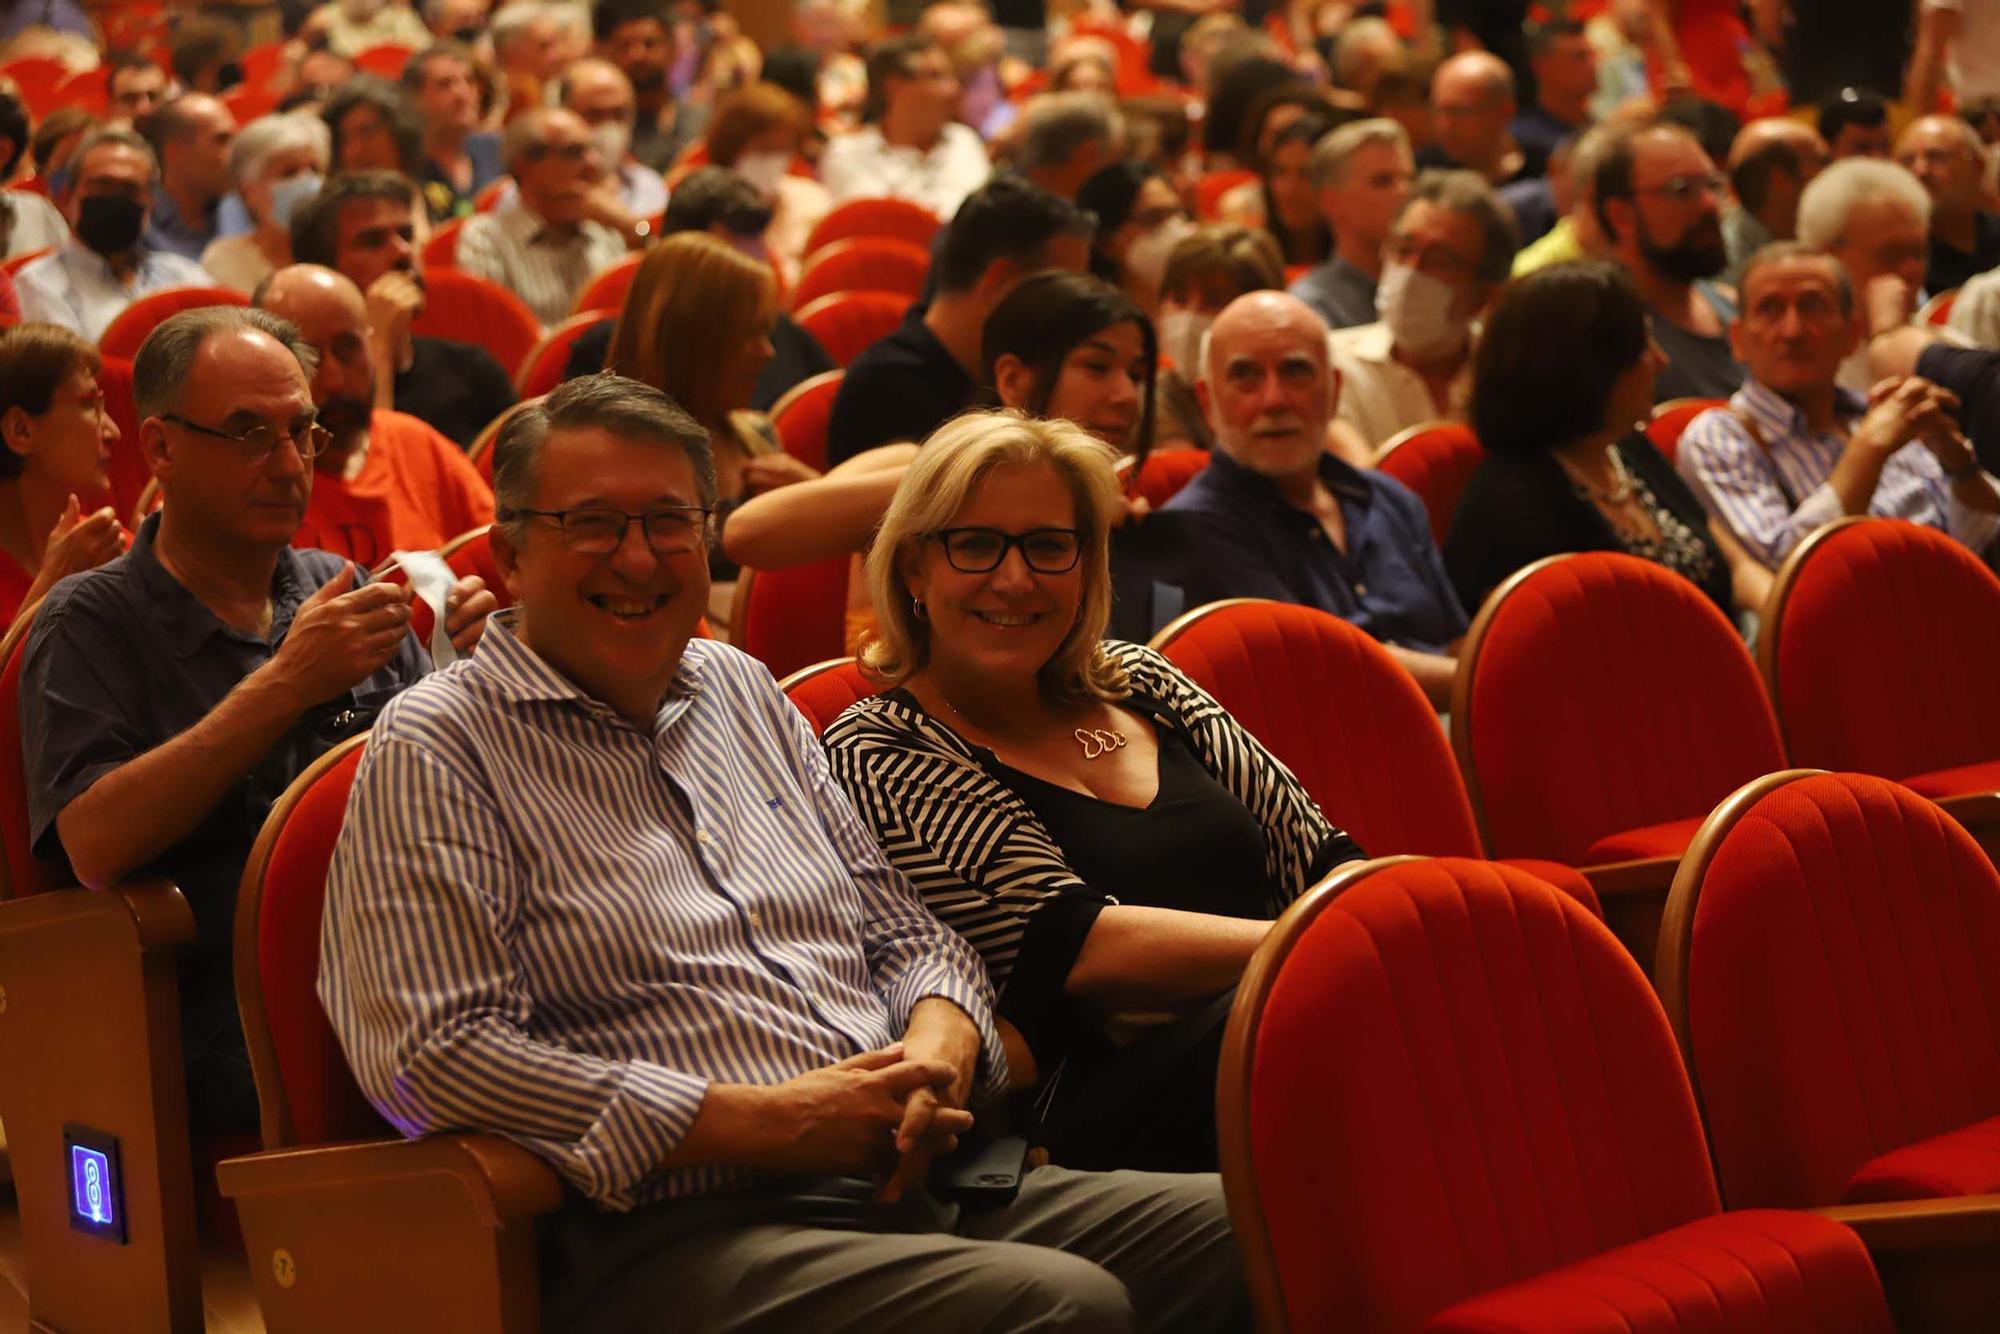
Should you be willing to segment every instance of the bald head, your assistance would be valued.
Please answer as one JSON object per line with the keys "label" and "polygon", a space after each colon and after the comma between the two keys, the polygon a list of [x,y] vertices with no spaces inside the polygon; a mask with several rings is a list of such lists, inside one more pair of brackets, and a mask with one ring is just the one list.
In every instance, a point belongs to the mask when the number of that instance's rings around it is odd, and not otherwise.
{"label": "bald head", "polygon": [[1198,391],[1215,435],[1217,447],[1247,469],[1275,478],[1309,478],[1317,468],[1338,397],[1338,377],[1330,365],[1327,326],[1311,308],[1285,292],[1257,291],[1238,298],[1222,311],[1203,340]]}
{"label": "bald head", "polygon": [[1732,143],[1727,166],[1732,188],[1739,203],[1762,223],[1776,240],[1794,237],[1799,195],[1830,159],[1829,147],[1815,129],[1787,117],[1769,117],[1746,124]]}
{"label": "bald head", "polygon": [[366,302],[359,288],[343,274],[320,265],[298,264],[278,270],[259,285],[254,304],[296,326],[304,340],[318,353],[318,363],[310,384],[321,422],[333,435],[333,442],[322,468],[343,467],[348,451],[365,438],[374,405],[376,378],[369,350]]}
{"label": "bald head", "polygon": [[591,104],[595,95],[621,90],[628,101],[632,95],[631,81],[620,68],[609,60],[594,56],[577,60],[568,67],[562,79],[562,104],[582,114],[580,104]]}
{"label": "bald head", "polygon": [[1514,78],[1507,65],[1489,52],[1473,51],[1457,54],[1439,66],[1432,83],[1431,105],[1438,146],[1459,164],[1490,175],[1507,152],[1508,127],[1516,112]]}
{"label": "bald head", "polygon": [[1896,143],[1895,159],[1918,178],[1932,199],[1934,222],[1963,219],[1977,210],[1981,190],[1984,161],[1983,144],[1975,130],[1956,116],[1928,115],[1911,122]]}

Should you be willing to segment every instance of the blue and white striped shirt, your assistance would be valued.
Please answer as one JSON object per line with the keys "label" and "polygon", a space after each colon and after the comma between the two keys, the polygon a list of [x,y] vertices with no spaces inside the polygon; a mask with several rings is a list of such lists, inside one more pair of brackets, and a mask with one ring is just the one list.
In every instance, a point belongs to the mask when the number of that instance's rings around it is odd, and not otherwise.
{"label": "blue and white striped shirt", "polygon": [[405,1134],[472,1128],[502,1133],[545,1158],[576,1188],[609,1209],[740,1188],[767,1179],[756,1169],[720,1164],[659,1171],[698,1113],[709,1081],[771,1085],[895,1040],[919,999],[944,996],[973,1016],[983,1041],[983,1093],[1003,1091],[1007,1066],[991,1019],[991,988],[975,953],[926,911],[859,822],[809,729],[760,663],[713,641],[692,641],[649,735],[580,691],[521,643],[506,613],[491,621],[475,655],[409,689],[387,707],[370,736],[329,874],[319,992],[364,1093]]}
{"label": "blue and white striped shirt", "polygon": [[[1846,430],[1812,433],[1801,410],[1755,379],[1747,379],[1726,410],[1711,410],[1692,419],[1678,444],[1676,467],[1709,513],[1719,518],[1755,559],[1772,568],[1816,529],[1846,513],[1829,480],[1848,443]],[[1911,442],[1889,456],[1869,505],[1871,516],[1901,518],[1941,530],[1975,551],[1983,551],[2000,530],[2000,517],[1961,505],[1934,454],[1920,442]],[[1859,416],[1867,407],[1857,395],[1839,390],[1839,414],[1844,421]],[[1744,425],[1745,418],[1762,434],[1762,449]]]}

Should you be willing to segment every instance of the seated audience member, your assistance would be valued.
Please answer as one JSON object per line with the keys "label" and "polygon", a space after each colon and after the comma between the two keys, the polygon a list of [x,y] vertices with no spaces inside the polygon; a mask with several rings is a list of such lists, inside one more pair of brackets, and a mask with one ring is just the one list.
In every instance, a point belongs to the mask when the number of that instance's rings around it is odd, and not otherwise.
{"label": "seated audience member", "polygon": [[1807,246],[1827,252],[1840,264],[1863,321],[1862,338],[1841,368],[1839,384],[1857,395],[1868,395],[1876,378],[1867,366],[1865,341],[1911,321],[1918,306],[1926,269],[1931,199],[1913,173],[1893,163],[1865,157],[1834,163],[1818,175],[1801,196],[1797,238]]}
{"label": "seated audience member", "polygon": [[217,283],[248,294],[269,274],[293,262],[290,222],[301,206],[315,197],[323,185],[330,158],[330,134],[321,118],[300,113],[266,115],[250,122],[236,138],[229,158],[235,185],[254,223],[254,230],[212,242],[200,257],[202,265]]}
{"label": "seated audience member", "polygon": [[1488,51],[1472,50],[1453,55],[1439,66],[1431,82],[1430,104],[1436,140],[1414,155],[1418,168],[1469,169],[1497,188],[1514,181],[1544,175],[1548,156],[1517,140],[1510,128],[1516,116],[1516,78],[1505,62]]}
{"label": "seated audience member", "polygon": [[126,539],[112,508],[84,512],[83,503],[102,495],[110,485],[105,469],[107,451],[120,432],[104,409],[98,350],[67,329],[37,322],[0,331],[0,503],[0,626],[11,625],[21,610],[34,604],[65,576],[99,566],[122,551]]}
{"label": "seated audience member", "polygon": [[393,0],[341,0],[337,3],[322,4],[308,16],[307,22],[323,36],[328,48],[341,55],[351,58],[372,47],[386,45],[418,49],[428,46],[433,37],[413,7]]}
{"label": "seated audience member", "polygon": [[1353,467],[1326,450],[1327,430],[1343,388],[1330,360],[1326,327],[1301,301],[1281,292],[1256,292],[1231,303],[1208,332],[1198,385],[1216,441],[1211,463],[1164,506],[1163,514],[1191,515],[1177,578],[1189,608],[1227,597],[1260,597],[1312,606],[1349,620],[1385,643],[1440,709],[1447,705],[1455,666],[1452,654],[1468,623],[1446,573],[1420,499],[1400,482],[1377,471]]}
{"label": "seated audience member", "polygon": [[323,48],[307,48],[290,61],[285,72],[284,83],[291,88],[277,108],[282,111],[302,110],[317,115],[322,114],[326,104],[338,90],[355,77],[358,72],[352,61]]}
{"label": "seated audience member", "polygon": [[1558,146],[1588,128],[1591,120],[1589,104],[1598,87],[1596,54],[1580,23],[1572,19],[1555,19],[1531,26],[1527,34],[1527,48],[1535,94],[1535,103],[1517,114],[1509,130],[1524,152],[1538,154],[1546,161],[1554,155]]}
{"label": "seated audience member", "polygon": [[656,0],[596,0],[591,7],[592,33],[597,53],[619,66],[633,85],[637,112],[631,151],[639,161],[659,172],[668,171],[688,147],[699,140],[706,130],[709,107],[677,100],[670,70],[676,58],[676,39],[665,12]]}
{"label": "seated audience member", "polygon": [[1871,89],[1849,87],[1826,99],[1819,105],[1816,123],[1834,162],[1856,157],[1887,159],[1892,156],[1892,140],[1889,127],[1888,104],[1882,96]]}
{"label": "seated audience member", "polygon": [[895,197],[918,203],[948,222],[965,199],[985,182],[991,171],[988,156],[975,131],[955,120],[960,91],[946,52],[918,37],[892,38],[873,49],[868,56],[868,93],[861,129],[833,137],[820,160],[820,175],[836,204],[858,198]]}
{"label": "seated audience member", "polygon": [[[1511,275],[1517,278],[1554,264],[1603,257],[1609,248],[1596,212],[1596,179],[1598,166],[1621,132],[1616,124],[1599,124],[1584,132],[1568,145],[1566,163],[1559,169],[1567,187],[1563,194],[1564,208],[1546,235],[1525,244],[1516,254]],[[1553,183],[1558,169],[1552,165],[1550,178]]]}
{"label": "seated audience member", "polygon": [[1828,148],[1815,129],[1787,117],[1768,117],[1750,122],[1736,135],[1728,159],[1728,172],[1734,198],[1723,211],[1722,227],[1730,264],[1723,279],[1733,287],[1750,255],[1773,241],[1795,239],[1801,194],[1829,160]]}
{"label": "seated audience member", "polygon": [[460,447],[417,418],[381,406],[375,364],[370,352],[367,304],[358,286],[337,272],[316,265],[293,265],[272,275],[258,290],[255,304],[293,325],[318,356],[310,387],[327,440],[314,461],[315,485],[295,542],[352,558],[364,569],[373,568],[396,551],[427,550],[494,519],[490,489]]}
{"label": "seated audience member", "polygon": [[[21,692],[39,703],[22,718],[31,833],[37,854],[67,863],[81,884],[98,889],[133,873],[160,874],[176,883],[193,909],[199,940],[181,955],[179,995],[192,1129],[201,1134],[255,1128],[258,1106],[235,1007],[229,960],[237,886],[262,819],[292,779],[325,749],[367,724],[386,698],[424,672],[429,659],[411,634],[406,588],[361,582],[350,563],[325,553],[290,547],[313,488],[311,459],[322,441],[304,365],[313,358],[289,326],[260,310],[211,306],[164,320],[142,345],[133,370],[141,446],[162,488],[163,508],[143,523],[127,554],[56,586],[37,613],[25,650]],[[469,648],[495,601],[475,579],[454,588],[446,622],[455,644]]]}
{"label": "seated audience member", "polygon": [[805,244],[813,229],[832,207],[831,195],[817,180],[791,173],[810,125],[806,110],[791,94],[771,83],[755,83],[728,94],[717,105],[706,140],[711,164],[731,171],[753,188],[770,211],[770,220],[761,235],[766,251],[783,266],[788,285],[797,283]]}
{"label": "seated audience member", "polygon": [[1091,272],[1100,279],[1125,291],[1143,310],[1155,309],[1167,259],[1177,243],[1194,229],[1186,210],[1167,178],[1156,169],[1134,162],[1121,162],[1097,172],[1076,193],[1077,204],[1098,219],[1090,263]]}
{"label": "seated audience member", "polygon": [[87,135],[70,160],[70,176],[61,203],[74,235],[56,251],[26,264],[15,275],[22,319],[61,324],[94,343],[117,315],[139,297],[170,287],[210,285],[212,281],[195,260],[152,248],[144,239],[157,166],[146,141],[127,130],[98,130]]}
{"label": "seated audience member", "polygon": [[1930,197],[1929,260],[1923,287],[1933,295],[1956,289],[1973,277],[2000,266],[2000,216],[1981,207],[1987,157],[1977,132],[1957,116],[1931,115],[1915,120],[1904,130],[1896,145],[1896,160],[1919,180]]}
{"label": "seated audience member", "polygon": [[1169,447],[1180,442],[1205,450],[1213,448],[1213,439],[1194,389],[1201,340],[1217,315],[1235,299],[1251,291],[1277,289],[1283,286],[1283,261],[1268,233],[1222,224],[1203,225],[1177,245],[1166,266],[1156,321],[1162,364],[1158,378],[1156,413],[1159,443]]}
{"label": "seated audience member", "polygon": [[508,121],[533,107],[545,106],[550,83],[558,76],[565,62],[564,41],[568,21],[576,12],[569,7],[544,0],[522,0],[500,7],[489,27],[500,84],[496,94],[498,118]]}
{"label": "seated audience member", "polygon": [[974,402],[981,390],[980,337],[986,317],[1014,285],[1028,274],[1050,268],[1084,271],[1095,226],[1092,215],[1026,181],[1000,176],[970,196],[950,225],[936,267],[939,291],[927,308],[914,308],[896,330],[864,351],[847,369],[833,407],[828,429],[829,459],[836,464],[878,445],[923,440],[943,421]]}
{"label": "seated audience member", "polygon": [[1334,334],[1334,364],[1341,380],[1339,416],[1373,449],[1404,429],[1436,419],[1463,417],[1470,388],[1474,327],[1509,274],[1517,245],[1513,219],[1489,186],[1474,173],[1455,171],[1420,174],[1391,227],[1376,298],[1378,321]]}
{"label": "seated audience member", "polygon": [[1643,304],[1622,269],[1606,261],[1550,266],[1504,289],[1484,329],[1476,358],[1471,420],[1485,454],[1458,503],[1443,552],[1462,606],[1476,609],[1502,580],[1546,555],[1586,551],[1622,551],[1663,565],[1700,587],[1722,611],[1760,608],[1770,580],[1763,568],[1713,537],[1708,514],[1639,427],[1653,405],[1653,382],[1662,360],[1650,340]]}
{"label": "seated audience member", "polygon": [[1308,170],[1319,208],[1333,235],[1333,255],[1290,284],[1290,291],[1310,307],[1334,330],[1373,323],[1377,318],[1376,293],[1382,272],[1383,252],[1394,220],[1407,199],[1415,176],[1408,134],[1395,121],[1377,118],[1351,122],[1325,134],[1312,149]]}
{"label": "seated audience member", "polygon": [[1316,92],[1305,105],[1281,103],[1263,122],[1271,131],[1258,141],[1257,178],[1228,192],[1218,204],[1217,213],[1222,221],[1269,231],[1289,265],[1313,265],[1324,261],[1332,251],[1333,240],[1307,167],[1316,143],[1337,124],[1337,116],[1320,105]]}
{"label": "seated audience member", "polygon": [[216,14],[195,12],[176,16],[169,41],[168,64],[176,84],[183,90],[219,94],[241,79],[240,57],[244,46],[243,32],[235,22]]}
{"label": "seated audience member", "polygon": [[[46,179],[35,181],[36,188],[0,190],[0,256],[10,258],[61,245],[71,233],[54,201],[37,190],[44,187],[54,191],[54,183]],[[0,179],[22,184],[35,179],[35,168],[30,153],[33,136],[29,112],[19,98],[0,87]]]}
{"label": "seated audience member", "polygon": [[464,447],[516,400],[510,376],[487,351],[478,345],[412,334],[411,325],[426,299],[417,263],[416,213],[407,179],[389,171],[335,174],[293,217],[292,248],[296,262],[332,268],[354,282],[367,301],[369,350],[380,394],[384,385],[391,391],[386,405],[423,421]]}
{"label": "seated audience member", "polygon": [[105,59],[107,103],[106,128],[134,129],[148,119],[166,100],[170,84],[168,73],[150,55],[124,49],[108,53]]}
{"label": "seated audience member", "polygon": [[424,123],[401,88],[376,76],[357,75],[333,93],[320,112],[331,133],[333,170],[340,172],[393,171],[417,182],[425,179]]}
{"label": "seated audience member", "polygon": [[454,41],[440,42],[410,57],[399,79],[422,121],[424,162],[419,180],[428,214],[437,223],[472,213],[478,193],[504,175],[498,135],[480,130],[480,92],[472,50]]}
{"label": "seated audience member", "polygon": [[[692,1329],[741,1328],[754,1290],[755,1322],[786,1329],[1094,1329],[1241,1329],[1248,1309],[1216,1177],[1095,1176],[1049,1166],[1028,1171],[1013,1202],[960,1210],[939,1207],[925,1185],[930,1164],[1006,1087],[1008,1070],[979,956],[929,914],[830,782],[826,758],[760,663],[694,633],[707,601],[705,537],[715,490],[702,429],[657,391],[608,375],[569,383],[514,417],[496,445],[496,559],[519,598],[472,659],[395,701],[372,730],[330,872],[319,986],[363,1092],[406,1135],[463,1127],[517,1137],[585,1198],[543,1222],[542,1326],[582,1334],[653,1327],[664,1309]],[[569,904],[560,915],[521,911],[530,897]],[[666,975],[687,979],[668,998],[656,984]]]}
{"label": "seated audience member", "polygon": [[[1203,1170],[1215,1162],[1213,1083],[1225,1000],[1276,913],[1334,865],[1360,854],[1281,765],[1157,652],[1102,639],[1110,609],[1109,535],[1124,509],[1107,448],[1073,425],[985,413],[950,422],[924,446],[896,493],[867,561],[878,632],[862,651],[867,670],[890,690],[849,709],[824,737],[832,769],[878,840],[940,918],[978,946],[1000,997],[998,1011],[1022,1032],[1043,1080],[1040,1132],[1056,1161],[1079,1166]],[[1124,1045],[1105,1016],[1136,1009],[1171,1012],[1176,1020]]]}
{"label": "seated audience member", "polygon": [[2000,529],[2000,496],[1952,418],[1953,396],[1917,376],[1895,381],[1871,403],[1838,384],[1840,368],[1862,338],[1861,322],[1846,272],[1829,254],[1799,243],[1778,243],[1753,258],[1743,277],[1743,314],[1731,331],[1749,375],[1727,410],[1705,412],[1690,423],[1679,444],[1676,465],[1705,506],[1755,559],[1772,568],[1814,528],[1847,514],[1898,517],[1943,530],[1975,551],[1985,552]]}
{"label": "seated audience member", "polygon": [[144,239],[151,248],[196,261],[217,237],[217,207],[233,186],[231,149],[237,133],[236,119],[219,99],[205,94],[189,93],[170,99],[144,123],[141,130],[154,150],[160,170]]}
{"label": "seated audience member", "polygon": [[650,223],[665,210],[669,194],[661,173],[634,158],[630,148],[636,120],[635,95],[629,79],[617,65],[605,59],[592,57],[570,63],[558,83],[561,105],[577,114],[588,126],[606,177],[600,189],[614,196],[622,224],[626,220]]}
{"label": "seated audience member", "polygon": [[1733,353],[1727,331],[1737,311],[1731,296],[1712,281],[1729,265],[1719,208],[1726,182],[1692,134],[1675,124],[1643,122],[1615,128],[1597,164],[1594,193],[1596,214],[1607,244],[1607,255],[1625,266],[1648,308],[1653,338],[1668,360],[1654,383],[1659,401],[1685,397],[1727,398],[1742,383],[1743,369]]}
{"label": "seated audience member", "polygon": [[490,213],[476,214],[465,222],[457,243],[457,267],[514,291],[544,325],[555,325],[568,316],[579,293],[588,280],[624,256],[634,235],[622,236],[593,215],[602,211],[594,195],[603,173],[589,128],[573,112],[558,108],[536,108],[522,113],[507,125],[502,154],[517,185],[517,194]]}
{"label": "seated audience member", "polygon": [[1014,136],[1017,144],[1012,168],[1049,192],[1074,200],[1084,182],[1118,160],[1125,147],[1126,125],[1116,104],[1100,92],[1045,93],[1028,100]]}

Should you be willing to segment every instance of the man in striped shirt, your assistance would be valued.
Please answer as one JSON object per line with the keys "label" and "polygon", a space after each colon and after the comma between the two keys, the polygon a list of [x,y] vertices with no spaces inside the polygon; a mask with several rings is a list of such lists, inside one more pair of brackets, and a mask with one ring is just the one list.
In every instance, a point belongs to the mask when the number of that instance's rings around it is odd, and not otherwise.
{"label": "man in striped shirt", "polygon": [[2000,490],[1982,468],[1952,415],[1957,399],[1931,382],[1910,375],[1877,395],[1873,406],[1838,385],[1839,369],[1861,339],[1861,325],[1847,274],[1834,257],[1794,241],[1761,249],[1746,265],[1741,287],[1742,315],[1731,329],[1735,348],[1749,375],[1727,406],[1693,419],[1678,446],[1676,465],[1707,510],[1759,561],[1774,568],[1813,529],[1848,514],[1898,517],[1937,528],[1982,553],[2000,532]]}
{"label": "man in striped shirt", "polygon": [[567,1330],[1224,1330],[1247,1324],[1242,1283],[1216,1178],[1035,1169],[1010,1199],[945,1205],[926,1188],[928,1169],[1008,1080],[985,975],[971,949],[928,914],[844,801],[808,728],[754,660],[693,633],[707,600],[706,543],[716,488],[705,433],[657,390],[607,374],[570,382],[514,418],[496,446],[496,556],[520,610],[494,622],[480,652],[400,697],[373,730],[330,874],[319,987],[362,1089],[407,1134],[466,1127],[505,1134],[543,1156],[584,1199],[545,1227],[544,1328]]}

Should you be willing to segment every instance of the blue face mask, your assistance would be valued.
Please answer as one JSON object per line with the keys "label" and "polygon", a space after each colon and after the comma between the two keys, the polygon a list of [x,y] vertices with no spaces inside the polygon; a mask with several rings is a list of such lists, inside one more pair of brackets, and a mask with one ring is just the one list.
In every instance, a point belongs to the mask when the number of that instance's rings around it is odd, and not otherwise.
{"label": "blue face mask", "polygon": [[318,173],[302,173],[277,182],[271,188],[271,222],[282,227],[289,227],[292,217],[299,207],[316,196],[322,187],[323,179]]}

